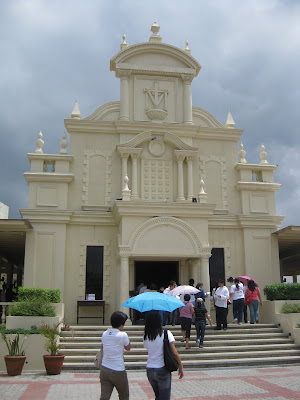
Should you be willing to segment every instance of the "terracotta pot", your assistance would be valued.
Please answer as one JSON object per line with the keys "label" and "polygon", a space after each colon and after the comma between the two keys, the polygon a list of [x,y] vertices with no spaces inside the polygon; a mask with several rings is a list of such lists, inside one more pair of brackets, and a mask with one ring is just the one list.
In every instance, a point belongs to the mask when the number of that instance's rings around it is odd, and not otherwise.
{"label": "terracotta pot", "polygon": [[50,375],[56,375],[61,373],[62,368],[64,360],[65,355],[50,356],[52,355],[44,355],[43,358],[44,358],[44,362],[47,374]]}
{"label": "terracotta pot", "polygon": [[21,375],[22,371],[26,358],[26,356],[10,356],[6,355],[4,357],[6,365],[7,373],[10,377],[11,376]]}

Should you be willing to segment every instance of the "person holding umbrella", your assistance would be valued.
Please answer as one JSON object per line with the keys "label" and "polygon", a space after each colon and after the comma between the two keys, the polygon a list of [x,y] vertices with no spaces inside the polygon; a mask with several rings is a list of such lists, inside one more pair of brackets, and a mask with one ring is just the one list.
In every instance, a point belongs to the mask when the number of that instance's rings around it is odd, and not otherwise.
{"label": "person holding umbrella", "polygon": [[[170,400],[171,394],[171,373],[165,368],[163,344],[164,337],[161,318],[158,311],[153,310],[146,313],[146,318],[144,334],[144,347],[148,350],[147,371],[147,376],[155,395],[155,400]],[[175,347],[175,340],[173,335],[168,329],[167,333],[170,347],[175,359],[177,360],[179,367],[178,374],[180,380],[183,376],[183,368],[180,357]]]}

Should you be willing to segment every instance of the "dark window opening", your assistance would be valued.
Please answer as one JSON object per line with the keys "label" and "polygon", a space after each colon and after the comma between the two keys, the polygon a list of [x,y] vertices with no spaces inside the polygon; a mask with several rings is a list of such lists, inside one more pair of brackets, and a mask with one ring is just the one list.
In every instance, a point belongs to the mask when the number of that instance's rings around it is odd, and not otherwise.
{"label": "dark window opening", "polygon": [[175,280],[178,285],[178,281],[179,273],[178,275],[179,267],[179,261],[135,261],[135,287],[137,287],[141,281],[142,282],[147,285],[149,289],[151,285],[155,286],[158,290],[162,285],[164,288],[168,287],[171,280]]}
{"label": "dark window opening", "polygon": [[103,300],[103,262],[104,246],[87,246],[86,259],[86,294],[95,294],[95,300]]}

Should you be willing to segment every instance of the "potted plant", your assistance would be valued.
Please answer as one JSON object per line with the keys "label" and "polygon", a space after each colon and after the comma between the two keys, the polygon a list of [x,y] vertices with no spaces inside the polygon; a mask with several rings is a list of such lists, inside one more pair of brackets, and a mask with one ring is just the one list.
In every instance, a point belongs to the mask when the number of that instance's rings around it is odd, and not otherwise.
{"label": "potted plant", "polygon": [[1,334],[2,338],[6,344],[9,354],[4,356],[7,372],[8,375],[11,376],[21,375],[24,364],[26,359],[25,352],[24,343],[28,335],[24,335],[24,337],[20,345],[20,337],[17,333],[13,339],[2,332]]}
{"label": "potted plant", "polygon": [[46,324],[42,324],[40,328],[40,332],[42,336],[44,336],[47,340],[45,345],[45,349],[51,354],[43,356],[45,365],[46,371],[48,375],[56,375],[61,373],[62,368],[64,360],[65,355],[58,354],[59,350],[63,347],[59,343],[58,338],[59,340],[59,333],[58,328],[60,324],[59,323],[52,326]]}

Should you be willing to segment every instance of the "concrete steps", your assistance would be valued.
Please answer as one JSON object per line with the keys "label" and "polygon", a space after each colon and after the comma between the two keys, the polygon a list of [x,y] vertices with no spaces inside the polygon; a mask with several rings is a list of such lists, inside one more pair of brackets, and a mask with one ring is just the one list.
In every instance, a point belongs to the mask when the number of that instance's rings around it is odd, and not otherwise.
{"label": "concrete steps", "polygon": [[[210,368],[214,367],[288,364],[300,362],[300,346],[295,343],[275,325],[269,324],[241,325],[229,324],[227,331],[215,331],[212,327],[207,327],[204,344],[204,348],[199,349],[195,342],[195,330],[193,326],[190,342],[191,349],[186,350],[184,343],[180,342],[181,335],[180,326],[166,327],[172,331],[176,341],[175,345],[181,357],[184,367],[195,368]],[[64,370],[74,370],[95,369],[93,363],[96,352],[100,346],[102,333],[109,327],[105,326],[73,326],[67,331],[62,331],[61,343],[64,347],[60,352],[65,355]],[[147,360],[147,353],[143,346],[143,326],[129,326],[125,328],[129,336],[132,347],[131,351],[124,353],[125,364],[127,369],[145,369]]]}

